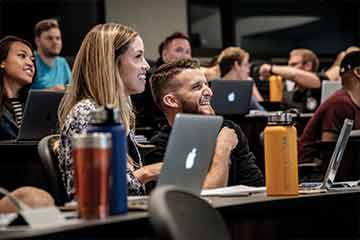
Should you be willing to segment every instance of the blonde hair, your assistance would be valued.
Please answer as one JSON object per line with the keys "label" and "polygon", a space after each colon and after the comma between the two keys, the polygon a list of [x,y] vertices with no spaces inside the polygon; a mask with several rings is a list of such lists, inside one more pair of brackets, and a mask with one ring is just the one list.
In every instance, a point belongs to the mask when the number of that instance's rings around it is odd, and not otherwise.
{"label": "blonde hair", "polygon": [[302,57],[302,61],[303,63],[310,62],[312,63],[312,72],[316,72],[318,70],[319,64],[319,60],[316,54],[312,51],[308,49],[300,48],[298,49],[293,49],[290,53],[290,57],[293,56],[300,56]]}
{"label": "blonde hair", "polygon": [[238,62],[240,64],[243,62],[246,57],[249,57],[249,53],[242,49],[238,47],[229,47],[225,49],[224,49],[219,55],[217,59],[220,69],[221,77],[225,76],[229,71],[233,68],[234,62]]}
{"label": "blonde hair", "polygon": [[98,106],[110,104],[120,109],[122,122],[128,132],[135,127],[135,116],[132,110],[132,105],[129,96],[125,93],[123,80],[121,78],[119,71],[121,55],[126,52],[130,44],[138,34],[132,28],[119,24],[111,23],[97,25],[86,35],[76,56],[73,67],[71,84],[67,90],[65,95],[60,104],[58,116],[61,129],[64,125],[66,117],[76,103],[84,99],[92,99]]}

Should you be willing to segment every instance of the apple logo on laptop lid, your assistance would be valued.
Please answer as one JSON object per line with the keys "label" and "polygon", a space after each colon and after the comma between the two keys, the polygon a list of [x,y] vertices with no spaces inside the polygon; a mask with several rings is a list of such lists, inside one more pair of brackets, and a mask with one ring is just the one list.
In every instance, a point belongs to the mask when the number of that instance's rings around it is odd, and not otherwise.
{"label": "apple logo on laptop lid", "polygon": [[185,165],[186,169],[190,169],[194,166],[195,162],[195,159],[197,155],[197,149],[195,148],[193,148],[191,152],[189,152],[186,158],[186,160]]}
{"label": "apple logo on laptop lid", "polygon": [[234,92],[230,92],[232,93],[229,93],[227,97],[229,102],[234,102],[235,100],[235,96],[236,96]]}

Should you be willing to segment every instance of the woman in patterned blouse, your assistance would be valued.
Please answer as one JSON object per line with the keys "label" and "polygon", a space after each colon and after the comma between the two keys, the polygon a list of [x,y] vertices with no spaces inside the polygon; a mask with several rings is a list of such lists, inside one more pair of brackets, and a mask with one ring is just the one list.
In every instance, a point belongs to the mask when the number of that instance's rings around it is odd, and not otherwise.
{"label": "woman in patterned blouse", "polygon": [[127,131],[128,137],[128,149],[129,147],[127,176],[128,182],[128,190],[130,195],[141,195],[145,193],[144,184],[150,181],[157,179],[160,173],[161,164],[155,164],[143,166],[133,135],[135,123],[135,119],[130,99],[130,95],[143,92],[145,87],[145,75],[149,67],[144,55],[144,47],[143,42],[139,34],[129,27],[120,24],[112,23],[98,24],[85,36],[74,62],[71,85],[68,88],[59,108],[59,120],[61,132],[61,136],[59,158],[59,164],[63,179],[69,198],[72,199],[74,195],[74,169],[72,156],[71,137],[76,133],[81,133],[87,128],[90,118],[90,114],[96,107],[110,104],[120,109],[122,122]]}

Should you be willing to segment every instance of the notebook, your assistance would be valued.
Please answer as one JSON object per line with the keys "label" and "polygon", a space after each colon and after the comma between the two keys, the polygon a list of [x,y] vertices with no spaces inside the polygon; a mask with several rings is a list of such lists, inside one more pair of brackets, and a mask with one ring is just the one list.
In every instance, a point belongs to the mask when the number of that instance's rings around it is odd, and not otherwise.
{"label": "notebook", "polygon": [[[194,114],[188,114],[178,113],[171,131],[164,157],[162,169],[158,180],[156,186],[171,185],[183,190],[194,194],[200,196],[202,186],[211,163],[215,147],[217,136],[223,121],[222,116],[210,116]],[[147,196],[133,197],[129,197],[129,209],[133,208],[146,209]]]}
{"label": "notebook", "polygon": [[29,94],[26,101],[24,110],[23,121],[17,136],[16,141],[29,140],[37,141],[46,136],[52,134],[56,133],[58,130],[58,123],[57,112],[59,104],[65,92],[42,90],[30,90]]}
{"label": "notebook", "polygon": [[341,82],[339,81],[334,81],[324,80],[323,82],[322,80],[321,95],[321,103],[322,103],[328,98],[336,91],[342,88]]}
{"label": "notebook", "polygon": [[353,127],[353,120],[345,119],[340,133],[336,143],[336,145],[331,157],[326,173],[324,177],[323,182],[305,182],[300,184],[299,189],[300,193],[302,190],[303,192],[315,190],[330,190],[334,184],[334,181],[344,153],[351,131]]}
{"label": "notebook", "polygon": [[211,104],[217,114],[226,115],[243,115],[249,112],[250,103],[252,95],[253,81],[251,80],[213,80],[211,84],[211,88],[213,93]]}

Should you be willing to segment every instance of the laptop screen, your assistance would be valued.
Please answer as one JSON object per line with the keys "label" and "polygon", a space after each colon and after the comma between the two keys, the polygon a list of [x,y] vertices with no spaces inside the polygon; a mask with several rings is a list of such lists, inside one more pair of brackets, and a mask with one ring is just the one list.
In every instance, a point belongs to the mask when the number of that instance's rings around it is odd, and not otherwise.
{"label": "laptop screen", "polygon": [[201,189],[211,163],[216,142],[216,139],[223,121],[222,116],[208,116],[196,114],[185,114],[177,113],[174,124],[172,128],[170,136],[164,157],[164,162],[159,179],[156,186],[167,185],[172,185],[194,194],[200,196]]}
{"label": "laptop screen", "polygon": [[343,155],[352,129],[353,127],[353,120],[347,119],[345,119],[340,133],[336,143],[336,145],[330,160],[330,162],[325,175],[322,187],[326,187],[328,189],[331,187],[334,182],[336,175],[337,171],[342,160]]}
{"label": "laptop screen", "polygon": [[322,103],[328,98],[336,91],[340,89],[341,89],[342,86],[340,81],[334,81],[324,80],[323,82],[322,80],[321,95],[321,103]]}
{"label": "laptop screen", "polygon": [[29,93],[25,106],[24,112],[23,121],[21,126],[16,141],[25,140],[39,140],[44,137],[48,135],[56,133],[58,131],[58,127],[57,112],[59,104],[65,92],[52,91],[48,90],[35,90],[31,89]]}
{"label": "laptop screen", "polygon": [[217,114],[228,115],[243,115],[249,112],[250,103],[252,94],[253,82],[252,80],[213,80],[211,84],[211,88],[213,92],[213,96],[211,102],[211,104]]}

